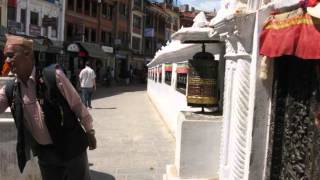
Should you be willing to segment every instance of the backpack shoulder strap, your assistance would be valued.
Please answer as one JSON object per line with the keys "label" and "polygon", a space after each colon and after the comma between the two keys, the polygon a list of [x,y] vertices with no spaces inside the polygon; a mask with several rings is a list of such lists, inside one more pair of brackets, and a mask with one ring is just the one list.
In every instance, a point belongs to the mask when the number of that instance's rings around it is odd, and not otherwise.
{"label": "backpack shoulder strap", "polygon": [[56,90],[57,90],[56,79],[56,70],[57,66],[55,65],[50,65],[50,66],[43,69],[42,74],[43,80],[45,84],[49,91]]}
{"label": "backpack shoulder strap", "polygon": [[5,93],[8,100],[8,105],[11,107],[13,99],[13,94],[15,83],[15,79],[13,80],[11,80],[6,83],[5,88]]}

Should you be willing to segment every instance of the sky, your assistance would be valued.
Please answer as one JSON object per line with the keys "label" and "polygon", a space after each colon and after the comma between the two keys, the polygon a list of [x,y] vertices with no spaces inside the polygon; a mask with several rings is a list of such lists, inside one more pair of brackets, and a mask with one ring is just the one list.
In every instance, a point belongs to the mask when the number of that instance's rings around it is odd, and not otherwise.
{"label": "sky", "polygon": [[[179,5],[183,4],[187,4],[191,5],[188,7],[192,6],[196,8],[197,9],[201,10],[212,11],[214,9],[218,10],[220,7],[221,0],[177,0]],[[174,0],[173,0],[174,2],[176,1]]]}
{"label": "sky", "polygon": [[[187,4],[191,5],[188,7],[194,7],[199,10],[211,11],[215,9],[218,10],[220,8],[220,4],[222,0],[173,0],[174,4],[178,3],[176,4],[180,5]],[[152,1],[163,2],[163,0],[150,0]]]}

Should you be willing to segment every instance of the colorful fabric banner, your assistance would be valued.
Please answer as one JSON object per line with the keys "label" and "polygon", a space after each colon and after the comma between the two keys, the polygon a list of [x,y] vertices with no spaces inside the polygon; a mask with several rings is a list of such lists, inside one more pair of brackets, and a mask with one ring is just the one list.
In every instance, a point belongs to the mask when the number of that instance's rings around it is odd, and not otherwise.
{"label": "colorful fabric banner", "polygon": [[301,8],[288,12],[274,15],[270,16],[265,25],[261,34],[260,39],[260,54],[273,58],[278,57],[285,55],[294,55],[300,58],[305,59],[320,59],[320,19],[313,18],[308,14]]}
{"label": "colorful fabric banner", "polygon": [[189,67],[188,69],[188,64],[178,64],[177,67],[176,72],[179,73],[184,74],[188,73]]}
{"label": "colorful fabric banner", "polygon": [[172,71],[172,64],[165,64],[165,71]]}

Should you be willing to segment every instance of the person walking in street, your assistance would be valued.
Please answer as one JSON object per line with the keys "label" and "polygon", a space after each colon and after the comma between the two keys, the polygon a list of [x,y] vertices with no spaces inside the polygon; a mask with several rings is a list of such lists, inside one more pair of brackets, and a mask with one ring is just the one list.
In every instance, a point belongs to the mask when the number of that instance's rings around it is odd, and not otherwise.
{"label": "person walking in street", "polygon": [[87,108],[92,108],[91,103],[92,96],[93,92],[96,88],[96,82],[95,80],[96,76],[94,71],[91,67],[90,69],[90,63],[88,60],[84,69],[82,69],[79,75],[80,82],[81,88],[82,98],[83,102]]}
{"label": "person walking in street", "polygon": [[7,40],[5,46],[4,52],[6,60],[9,64],[11,72],[16,75],[16,79],[8,82],[5,86],[0,89],[0,112],[3,113],[10,106],[17,130],[17,154],[19,170],[23,172],[27,161],[32,158],[31,149],[33,154],[38,156],[38,162],[43,180],[90,180],[89,169],[87,154],[87,146],[91,150],[96,149],[96,142],[95,133],[92,123],[92,118],[88,111],[83,104],[78,94],[58,65],[54,65],[44,68],[42,72],[35,68],[35,63],[33,60],[33,41],[23,37],[11,35],[7,35]]}

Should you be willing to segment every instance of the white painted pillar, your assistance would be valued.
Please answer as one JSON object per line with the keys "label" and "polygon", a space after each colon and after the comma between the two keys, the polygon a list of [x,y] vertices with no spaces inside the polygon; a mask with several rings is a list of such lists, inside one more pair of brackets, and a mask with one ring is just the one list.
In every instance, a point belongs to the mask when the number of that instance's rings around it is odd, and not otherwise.
{"label": "white painted pillar", "polygon": [[219,29],[221,33],[221,38],[225,40],[226,46],[226,52],[225,56],[226,62],[224,101],[224,106],[222,138],[220,160],[220,180],[243,180],[247,179],[249,168],[251,148],[251,139],[252,125],[253,121],[250,115],[250,108],[251,88],[250,80],[251,68],[251,62],[252,58],[250,53],[252,48],[252,33],[254,25],[254,15],[247,15],[240,17],[234,17],[233,19],[226,21],[224,25]]}

